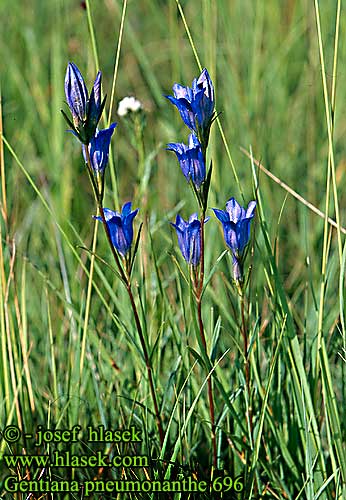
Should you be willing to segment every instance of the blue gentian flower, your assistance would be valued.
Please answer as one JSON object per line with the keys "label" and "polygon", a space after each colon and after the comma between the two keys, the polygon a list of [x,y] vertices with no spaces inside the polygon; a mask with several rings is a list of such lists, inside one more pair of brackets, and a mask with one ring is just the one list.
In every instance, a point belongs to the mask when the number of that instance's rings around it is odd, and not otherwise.
{"label": "blue gentian flower", "polygon": [[[104,208],[104,213],[113,245],[123,258],[125,257],[131,247],[133,240],[133,218],[138,214],[139,209],[131,211],[132,202],[128,202],[123,205],[121,213]],[[101,216],[94,216],[95,219],[103,221],[102,220]]]}
{"label": "blue gentian flower", "polygon": [[89,99],[89,95],[83,77],[75,63],[68,63],[65,79],[65,92],[67,103],[72,114],[72,122],[63,111],[64,117],[72,128],[72,130],[78,138],[84,144],[88,144],[94,135],[104,107],[105,99],[101,102],[101,81],[102,75],[100,71],[98,72]]}
{"label": "blue gentian flower", "polygon": [[246,209],[239,205],[237,201],[232,197],[226,204],[226,211],[217,209],[213,209],[217,218],[222,222],[225,242],[232,251],[233,261],[233,274],[236,281],[240,280],[242,276],[242,269],[244,250],[249,241],[250,235],[250,225],[255,213],[256,203],[255,201],[251,201]]}
{"label": "blue gentian flower", "polygon": [[196,136],[192,132],[189,136],[187,147],[184,143],[171,143],[167,145],[167,149],[175,152],[181,167],[183,173],[187,180],[188,181],[192,180],[192,181],[198,190],[205,179],[206,171],[204,159],[200,143]]}
{"label": "blue gentian flower", "polygon": [[245,247],[248,243],[250,235],[250,224],[253,217],[256,206],[256,201],[251,201],[248,205],[247,210],[239,205],[237,201],[232,197],[226,204],[226,211],[217,209],[213,209],[216,216],[222,223],[224,232],[225,241],[236,257],[240,257],[243,252]]}
{"label": "blue gentian flower", "polygon": [[[171,226],[175,227],[177,234],[179,247],[185,260],[190,264],[196,266],[199,264],[201,256],[201,223],[196,212],[190,216],[189,221],[185,221],[180,215],[177,215],[175,224],[171,222]],[[206,218],[204,222],[206,223],[210,218]]]}
{"label": "blue gentian flower", "polygon": [[198,135],[205,144],[208,142],[209,132],[214,112],[214,92],[213,85],[207,70],[204,68],[198,79],[195,78],[192,83],[192,87],[185,87],[176,83],[173,86],[173,90],[174,96],[166,96],[178,109],[182,119],[187,126]]}
{"label": "blue gentian flower", "polygon": [[95,136],[90,140],[89,146],[82,145],[82,149],[84,158],[87,163],[86,151],[86,147],[88,147],[91,163],[91,165],[95,173],[99,172],[103,173],[108,161],[110,141],[115,128],[117,125],[117,123],[113,123],[109,128],[101,130],[96,130]]}

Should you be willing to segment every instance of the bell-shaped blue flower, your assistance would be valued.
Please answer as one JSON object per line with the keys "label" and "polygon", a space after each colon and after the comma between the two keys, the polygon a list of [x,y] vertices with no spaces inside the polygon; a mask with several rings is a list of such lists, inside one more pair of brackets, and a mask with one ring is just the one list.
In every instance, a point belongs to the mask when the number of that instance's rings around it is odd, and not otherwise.
{"label": "bell-shaped blue flower", "polygon": [[[190,216],[189,221],[185,221],[180,215],[177,215],[175,224],[171,222],[171,226],[175,227],[177,234],[179,247],[186,262],[195,266],[199,264],[201,256],[201,223],[196,212]],[[206,223],[210,218],[206,218],[204,222]]]}
{"label": "bell-shaped blue flower", "polygon": [[183,143],[171,143],[167,145],[167,149],[175,152],[181,167],[182,171],[188,182],[191,180],[198,190],[205,179],[206,173],[206,169],[203,155],[200,143],[196,136],[192,133],[189,137],[187,146]]}
{"label": "bell-shaped blue flower", "polygon": [[89,99],[89,95],[83,77],[75,63],[68,63],[65,79],[65,91],[66,99],[72,115],[72,122],[63,111],[63,114],[66,120],[72,128],[72,130],[78,138],[84,144],[88,144],[94,135],[104,107],[105,99],[101,102],[101,72],[98,72]]}
{"label": "bell-shaped blue flower", "polygon": [[247,210],[238,204],[238,202],[232,197],[226,204],[226,211],[217,209],[213,209],[216,216],[222,223],[224,232],[225,241],[236,257],[241,256],[247,243],[248,245],[250,234],[250,224],[255,212],[256,202],[252,200],[248,205]]}
{"label": "bell-shaped blue flower", "polygon": [[86,148],[88,148],[89,153],[90,157],[91,165],[95,173],[99,172],[103,173],[106,166],[108,162],[109,152],[109,148],[112,135],[117,124],[113,123],[109,128],[101,130],[96,130],[95,136],[90,140],[89,146],[82,145],[82,149],[84,158],[87,163]]}
{"label": "bell-shaped blue flower", "polygon": [[[133,219],[137,214],[139,209],[131,211],[132,202],[128,202],[123,205],[121,213],[105,208],[103,210],[113,245],[122,257],[125,257],[131,247],[133,240]],[[95,219],[103,221],[102,220],[101,216],[94,216]]]}
{"label": "bell-shaped blue flower", "polygon": [[233,259],[233,274],[236,281],[240,280],[242,277],[242,263],[244,250],[249,241],[250,235],[250,225],[255,213],[256,204],[255,200],[250,202],[246,210],[232,197],[226,204],[226,211],[217,209],[213,209],[216,216],[222,223],[223,227],[225,243],[231,248]]}
{"label": "bell-shaped blue flower", "polygon": [[214,92],[213,85],[207,70],[204,68],[198,79],[195,78],[192,83],[192,87],[185,87],[176,83],[173,86],[173,90],[174,96],[166,96],[178,109],[182,119],[187,126],[198,135],[205,144],[208,142],[209,132],[214,112]]}

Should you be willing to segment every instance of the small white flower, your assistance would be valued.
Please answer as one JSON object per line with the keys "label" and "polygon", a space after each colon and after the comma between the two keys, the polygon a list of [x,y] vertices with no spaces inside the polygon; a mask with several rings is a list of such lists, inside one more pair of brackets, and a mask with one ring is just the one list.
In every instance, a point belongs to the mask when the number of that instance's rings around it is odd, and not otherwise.
{"label": "small white flower", "polygon": [[117,114],[120,116],[124,116],[129,112],[135,112],[141,109],[142,109],[142,105],[140,101],[133,97],[125,97],[119,102],[118,107]]}

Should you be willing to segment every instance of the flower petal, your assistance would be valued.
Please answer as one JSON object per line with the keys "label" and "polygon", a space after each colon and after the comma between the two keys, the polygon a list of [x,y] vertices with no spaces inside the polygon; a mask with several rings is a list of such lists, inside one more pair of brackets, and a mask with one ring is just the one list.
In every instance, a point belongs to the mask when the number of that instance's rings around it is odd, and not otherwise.
{"label": "flower petal", "polygon": [[128,202],[127,202],[122,206],[121,217],[123,218],[127,216],[131,212],[132,202],[130,201]]}
{"label": "flower petal", "polygon": [[132,244],[133,238],[133,220],[134,218],[137,214],[139,210],[140,209],[136,209],[128,214],[123,220],[122,222],[123,224],[124,232],[129,248]]}
{"label": "flower petal", "polygon": [[252,202],[249,202],[246,213],[246,217],[248,218],[252,218],[254,215],[254,214],[256,207],[256,202],[254,201],[250,201]]}
{"label": "flower petal", "polygon": [[223,223],[227,223],[231,220],[229,220],[229,216],[228,212],[218,209],[213,208],[212,210],[213,210],[217,218]]}
{"label": "flower petal", "polygon": [[238,244],[236,228],[234,223],[233,222],[223,223],[223,225],[225,242],[229,246],[232,251],[233,254],[238,254]]}
{"label": "flower petal", "polygon": [[114,217],[120,217],[120,214],[117,212],[107,208],[103,208],[104,215],[107,222],[113,218]]}
{"label": "flower petal", "polygon": [[117,251],[123,256],[125,256],[129,248],[128,242],[125,234],[121,218],[122,217],[118,216],[112,218],[108,224],[109,229],[111,236],[112,242]]}
{"label": "flower petal", "polygon": [[226,209],[229,215],[229,220],[235,223],[236,223],[242,218],[243,212],[242,208],[235,199],[235,198],[231,197],[226,204]]}
{"label": "flower petal", "polygon": [[237,223],[236,226],[237,239],[238,253],[242,253],[246,245],[248,244],[250,235],[250,225],[251,219],[249,218],[245,218]]}
{"label": "flower petal", "polygon": [[198,86],[203,88],[205,96],[212,102],[214,101],[214,90],[212,82],[208,72],[206,68],[204,68],[201,73],[201,74],[198,79],[197,84]]}
{"label": "flower petal", "polygon": [[193,213],[189,218],[188,223],[188,225],[191,225],[191,223],[197,220],[198,220],[198,215],[197,213]]}
{"label": "flower petal", "polygon": [[189,225],[187,232],[187,238],[189,242],[189,262],[195,266],[199,263],[201,255],[201,225],[199,220],[193,220]]}
{"label": "flower petal", "polygon": [[169,95],[165,97],[168,99],[177,107],[182,119],[187,126],[192,130],[196,131],[196,127],[194,111],[193,113],[190,102],[187,99],[183,98],[176,98]]}
{"label": "flower petal", "polygon": [[192,90],[187,87],[185,87],[177,83],[175,83],[172,88],[175,98],[178,99],[183,98],[187,100],[190,100],[191,96],[191,92],[188,91]]}
{"label": "flower petal", "polygon": [[94,94],[94,100],[97,107],[99,108],[101,104],[101,85],[102,75],[101,71],[98,71],[97,76],[96,76],[92,90],[92,94]]}

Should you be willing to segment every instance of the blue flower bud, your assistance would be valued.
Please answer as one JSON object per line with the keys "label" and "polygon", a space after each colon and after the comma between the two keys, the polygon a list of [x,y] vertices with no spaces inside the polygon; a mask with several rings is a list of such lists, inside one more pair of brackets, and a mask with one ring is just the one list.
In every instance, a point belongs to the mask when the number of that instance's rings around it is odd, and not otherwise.
{"label": "blue flower bud", "polygon": [[171,143],[167,145],[167,149],[175,152],[181,167],[182,171],[188,182],[191,180],[198,190],[205,179],[206,173],[205,164],[201,146],[195,134],[190,134],[187,147],[184,143]]}
{"label": "blue flower bud", "polygon": [[87,112],[88,92],[83,78],[77,66],[73,63],[68,63],[65,79],[65,93],[68,105],[71,111],[74,125],[77,126],[85,121]]}
{"label": "blue flower bud", "polygon": [[82,145],[82,149],[84,158],[87,163],[86,151],[86,147],[88,147],[90,157],[91,165],[95,173],[99,172],[103,173],[104,170],[108,162],[109,152],[109,148],[112,135],[117,124],[113,123],[108,129],[96,130],[95,136],[90,140],[89,146]]}
{"label": "blue flower bud", "polygon": [[98,72],[89,99],[89,95],[83,78],[77,66],[73,63],[68,63],[65,79],[65,91],[66,99],[72,115],[72,122],[63,111],[63,114],[66,120],[72,128],[72,131],[83,144],[88,144],[94,135],[104,107],[105,99],[101,102],[101,72]]}
{"label": "blue flower bud", "polygon": [[89,126],[96,128],[100,118],[102,112],[101,105],[102,105],[101,100],[101,85],[102,73],[99,71],[97,74],[91,93],[89,102],[88,103],[88,112]]}
{"label": "blue flower bud", "polygon": [[[124,257],[130,249],[133,241],[133,218],[138,214],[139,209],[131,211],[132,202],[128,202],[123,205],[121,213],[104,208],[104,213],[111,238],[112,243],[121,256]],[[102,220],[101,216],[94,216],[95,219],[103,221]]]}

